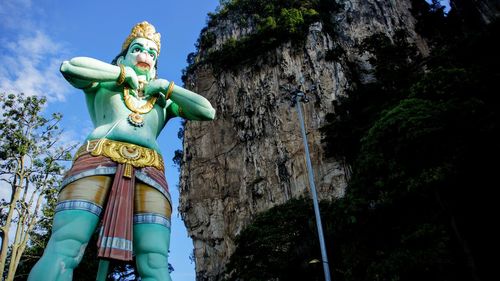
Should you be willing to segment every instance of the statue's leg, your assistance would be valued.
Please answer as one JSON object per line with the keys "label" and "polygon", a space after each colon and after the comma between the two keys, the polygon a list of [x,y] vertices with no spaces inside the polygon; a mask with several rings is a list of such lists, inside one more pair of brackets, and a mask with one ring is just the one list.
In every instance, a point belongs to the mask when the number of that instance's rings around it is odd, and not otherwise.
{"label": "statue's leg", "polygon": [[134,220],[134,250],[136,257],[137,269],[143,281],[171,281],[170,275],[168,271],[168,253],[170,241],[170,225],[171,207],[167,199],[158,191],[153,188],[141,183],[138,183],[135,190],[135,203],[134,207],[135,211]]}
{"label": "statue's leg", "polygon": [[28,280],[33,281],[45,281],[68,280],[72,280],[73,269],[78,265],[83,255],[85,248],[97,225],[99,217],[89,212],[81,210],[69,210],[59,212],[54,216],[53,231],[51,237],[42,257],[33,268],[29,276]]}
{"label": "statue's leg", "polygon": [[95,176],[81,179],[70,184],[63,189],[59,195],[59,200],[52,228],[52,234],[42,257],[33,268],[28,278],[29,281],[61,281],[72,280],[73,271],[80,262],[87,244],[94,232],[99,220],[99,214],[102,209],[102,205],[109,189],[111,179],[106,176]]}
{"label": "statue's leg", "polygon": [[156,224],[139,224],[134,226],[134,248],[136,256],[137,269],[143,281],[171,281],[170,275],[168,269],[168,252],[170,241],[170,228]]}

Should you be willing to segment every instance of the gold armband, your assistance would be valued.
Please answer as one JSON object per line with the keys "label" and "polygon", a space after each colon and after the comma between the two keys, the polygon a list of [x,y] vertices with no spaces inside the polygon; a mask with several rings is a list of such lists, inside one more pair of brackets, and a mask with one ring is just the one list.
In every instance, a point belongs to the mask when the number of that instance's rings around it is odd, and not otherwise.
{"label": "gold armband", "polygon": [[166,100],[170,99],[171,94],[172,95],[174,87],[174,83],[175,82],[171,81],[168,86],[167,88],[167,92],[165,96]]}
{"label": "gold armband", "polygon": [[120,73],[118,78],[116,82],[117,85],[122,85],[124,83],[125,79],[125,68],[123,64],[121,64],[119,65],[120,69]]}

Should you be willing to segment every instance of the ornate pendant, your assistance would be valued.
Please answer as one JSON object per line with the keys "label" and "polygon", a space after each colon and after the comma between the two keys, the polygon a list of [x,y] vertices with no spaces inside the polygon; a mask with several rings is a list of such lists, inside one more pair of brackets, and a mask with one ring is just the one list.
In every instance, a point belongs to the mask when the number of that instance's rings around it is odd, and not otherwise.
{"label": "ornate pendant", "polygon": [[142,114],[135,113],[133,112],[129,114],[128,119],[129,123],[134,126],[136,127],[140,127],[144,126],[144,118],[140,115]]}
{"label": "ornate pendant", "polygon": [[136,127],[140,127],[144,126],[144,119],[142,114],[146,114],[152,110],[157,100],[158,96],[152,97],[146,101],[146,103],[139,107],[136,107],[134,101],[132,101],[132,97],[130,95],[128,87],[124,87],[123,92],[123,96],[124,102],[126,106],[132,113],[130,113],[127,119],[130,124]]}

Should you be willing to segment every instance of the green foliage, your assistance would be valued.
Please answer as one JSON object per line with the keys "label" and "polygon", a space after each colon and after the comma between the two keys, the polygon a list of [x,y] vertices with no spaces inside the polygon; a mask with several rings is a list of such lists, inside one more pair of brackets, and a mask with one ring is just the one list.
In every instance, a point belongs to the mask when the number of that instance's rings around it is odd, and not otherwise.
{"label": "green foliage", "polygon": [[304,23],[304,19],[301,11],[295,8],[289,9],[283,8],[285,9],[281,9],[280,14],[279,20],[278,22],[282,28],[291,34],[297,33],[301,28],[301,27]]}
{"label": "green foliage", "polygon": [[[499,141],[500,127],[498,84],[500,80],[500,44],[495,39],[500,36],[500,22],[471,32],[463,32],[477,27],[462,26],[463,22],[451,15],[445,17],[440,7],[415,0],[414,12],[420,9],[420,26],[434,47],[430,56],[423,59],[401,31],[392,39],[379,34],[365,40],[360,47],[362,52],[371,52],[372,71],[364,73],[353,67],[350,79],[355,86],[346,97],[335,104],[336,115],[329,115],[329,124],[323,128],[327,152],[348,162],[353,172],[344,198],[321,206],[333,280],[489,280],[487,276],[493,276],[492,246],[497,241],[494,234],[496,166],[490,164],[500,157]],[[237,247],[227,268],[232,280],[322,280],[321,266],[313,270],[304,265],[304,261],[318,257],[319,247],[316,240],[310,205],[294,200],[259,215],[237,238]],[[446,33],[442,30],[457,30],[461,32]]]}
{"label": "green foliage", "polygon": [[216,37],[214,33],[212,32],[206,31],[206,29],[205,29],[200,33],[200,37],[196,46],[198,50],[199,49],[205,49],[209,48],[214,45],[216,41]]}
{"label": "green foliage", "polygon": [[[282,205],[278,206],[258,215],[253,222],[244,229],[236,240],[237,248],[227,267],[227,271],[232,276],[227,280],[313,280],[313,276],[317,273],[317,265],[309,262],[315,259],[321,259],[312,205],[312,201],[308,199],[294,199]],[[327,210],[331,212],[332,205],[327,203],[321,205],[324,216]],[[326,230],[330,233],[331,225],[326,225]]]}
{"label": "green foliage", "polygon": [[[222,2],[217,13],[209,15],[208,28],[214,27],[223,20],[229,20],[243,27],[254,27],[254,32],[238,39],[228,39],[219,50],[209,50],[215,42],[214,34],[204,29],[201,34],[197,44],[198,51],[187,60],[189,64],[183,75],[185,81],[187,73],[191,72],[198,63],[209,63],[216,69],[235,69],[244,64],[252,64],[255,60],[283,43],[290,41],[298,47],[304,42],[309,27],[312,23],[321,21],[326,28],[333,34],[334,27],[331,18],[332,14],[340,11],[341,6],[333,0],[296,0],[292,1],[274,0],[270,1],[258,0],[235,0]],[[195,62],[192,57],[197,55],[203,51],[203,60]]]}
{"label": "green foliage", "polygon": [[174,153],[174,157],[172,159],[173,162],[176,166],[179,172],[180,172],[181,168],[182,168],[183,150],[175,150]]}
{"label": "green foliage", "polygon": [[416,0],[412,0],[412,8],[411,10],[413,15],[417,21],[415,28],[418,33],[426,38],[432,46],[438,46],[443,44],[445,39],[453,34],[456,34],[458,30],[454,30],[451,26],[450,19],[445,17],[444,6],[442,6],[438,0],[433,0],[430,4],[426,1]]}
{"label": "green foliage", "polygon": [[[58,143],[62,132],[58,125],[63,116],[57,112],[46,117],[42,113],[47,99],[34,96],[17,95],[0,93],[0,169],[1,179],[4,183],[4,188],[10,188],[10,197],[8,203],[2,200],[1,225],[3,229],[2,235],[6,234],[3,242],[8,243],[8,234],[11,229],[17,231],[11,245],[10,256],[10,269],[5,271],[11,278],[15,276],[17,280],[25,279],[31,267],[41,255],[47,241],[50,230],[50,223],[54,214],[54,208],[58,189],[63,173],[63,163],[71,158],[70,151],[75,147],[71,145],[62,145]],[[17,223],[14,227],[11,222]],[[2,257],[5,253],[2,248]],[[14,276],[17,267],[19,269]]]}
{"label": "green foliage", "polygon": [[271,31],[276,29],[277,27],[276,19],[274,17],[270,16],[268,16],[260,22],[258,23],[257,28],[258,33],[263,33]]}
{"label": "green foliage", "polygon": [[[339,268],[343,271],[339,278],[349,280],[481,280],[490,274],[489,247],[494,241],[493,235],[485,234],[491,232],[493,186],[495,172],[488,162],[500,156],[498,147],[499,123],[497,86],[500,58],[497,51],[500,47],[493,38],[500,36],[500,25],[495,23],[482,30],[462,34],[441,32],[460,22],[457,18],[444,17],[441,9],[434,5],[426,5],[419,23],[434,46],[432,54],[424,60],[416,54],[415,49],[397,36],[391,40],[381,35],[374,35],[361,46],[375,56],[370,61],[375,67],[370,74],[376,79],[369,83],[362,83],[361,74],[354,69],[353,76],[356,86],[347,97],[336,104],[336,115],[329,116],[330,124],[323,129],[327,149],[332,155],[343,156],[352,166],[353,174],[344,200],[350,217],[356,217],[356,223],[351,226],[354,234],[337,253],[341,259],[347,261]],[[343,247],[349,247],[351,252],[343,252]],[[458,30],[466,30],[460,26],[454,26]],[[429,26],[429,19],[435,26]]]}

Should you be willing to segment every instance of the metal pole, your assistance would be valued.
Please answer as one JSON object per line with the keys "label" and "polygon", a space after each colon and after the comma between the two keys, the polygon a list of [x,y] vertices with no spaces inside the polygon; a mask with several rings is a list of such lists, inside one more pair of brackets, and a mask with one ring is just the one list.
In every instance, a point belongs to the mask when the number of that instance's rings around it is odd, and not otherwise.
{"label": "metal pole", "polygon": [[295,103],[299,117],[301,127],[301,131],[304,144],[309,180],[312,196],[317,228],[319,239],[321,251],[323,268],[324,269],[325,281],[331,281],[329,266],[325,243],[318,202],[315,184],[314,181],[313,169],[311,164],[307,138],[305,128],[304,120],[300,103],[302,98],[305,98],[305,94],[301,92],[295,92]]}

